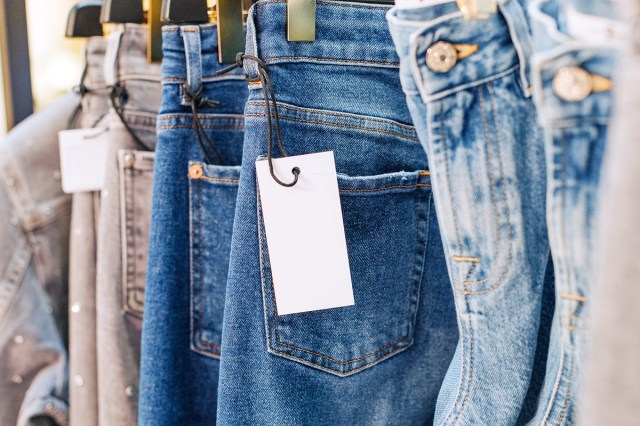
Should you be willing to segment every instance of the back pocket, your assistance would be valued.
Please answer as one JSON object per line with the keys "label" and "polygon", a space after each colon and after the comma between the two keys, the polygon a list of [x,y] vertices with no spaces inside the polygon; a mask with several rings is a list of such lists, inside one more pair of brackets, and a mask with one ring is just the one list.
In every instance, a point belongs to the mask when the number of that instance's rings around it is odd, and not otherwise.
{"label": "back pocket", "polygon": [[194,162],[189,164],[190,227],[191,297],[191,347],[194,351],[216,358],[220,357],[221,336],[233,223],[240,172],[240,167],[207,165]]}
{"label": "back pocket", "polygon": [[[263,293],[266,318],[268,352],[340,376],[348,376],[372,366],[410,347],[413,340],[420,285],[423,277],[431,200],[429,172],[421,171],[409,173],[404,172],[366,177],[350,177],[339,175],[338,180],[355,301],[353,306],[278,316],[262,215],[259,209],[259,220]],[[329,265],[317,265],[321,269]]]}

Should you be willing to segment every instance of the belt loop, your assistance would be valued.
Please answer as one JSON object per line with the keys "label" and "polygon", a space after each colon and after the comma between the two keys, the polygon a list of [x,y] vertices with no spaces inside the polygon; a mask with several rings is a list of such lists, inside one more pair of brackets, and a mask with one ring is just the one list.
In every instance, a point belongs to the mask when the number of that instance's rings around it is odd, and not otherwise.
{"label": "belt loop", "polygon": [[105,53],[104,65],[103,66],[105,82],[108,87],[114,87],[118,82],[118,62],[119,52],[124,31],[122,26],[120,26],[110,34],[107,39],[107,45]]}
{"label": "belt loop", "polygon": [[[258,50],[257,41],[255,21],[258,9],[254,6],[252,6],[247,17],[246,26],[246,39],[245,54],[257,57],[260,57]],[[260,77],[259,68],[256,62],[252,61],[247,61],[243,68],[249,80],[256,80]]]}
{"label": "belt loop", "polygon": [[200,29],[198,25],[188,25],[179,27],[183,38],[185,53],[187,77],[187,86],[191,92],[197,92],[202,85],[202,69],[201,46],[201,40]]}
{"label": "belt loop", "polygon": [[530,27],[523,8],[518,0],[499,0],[498,5],[499,9],[506,21],[510,34],[513,43],[518,55],[520,64],[520,79],[526,97],[531,97],[533,90],[530,79],[530,60],[533,53],[533,47]]}

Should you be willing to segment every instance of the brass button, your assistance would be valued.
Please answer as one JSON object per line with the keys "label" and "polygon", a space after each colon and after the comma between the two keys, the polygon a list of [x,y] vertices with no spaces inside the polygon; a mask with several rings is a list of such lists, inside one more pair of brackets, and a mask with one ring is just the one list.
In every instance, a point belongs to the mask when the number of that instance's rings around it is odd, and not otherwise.
{"label": "brass button", "polygon": [[201,178],[203,174],[203,170],[201,165],[197,164],[194,164],[190,166],[189,171],[189,177],[193,179],[197,179]]}
{"label": "brass button", "polygon": [[426,64],[431,71],[438,73],[445,73],[451,70],[457,62],[457,51],[451,43],[444,41],[439,41],[428,47],[426,55]]}
{"label": "brass button", "polygon": [[554,93],[560,98],[567,101],[575,102],[583,100],[593,91],[593,78],[587,71],[580,67],[574,66],[568,66],[559,69],[555,74],[553,79],[552,86]]}

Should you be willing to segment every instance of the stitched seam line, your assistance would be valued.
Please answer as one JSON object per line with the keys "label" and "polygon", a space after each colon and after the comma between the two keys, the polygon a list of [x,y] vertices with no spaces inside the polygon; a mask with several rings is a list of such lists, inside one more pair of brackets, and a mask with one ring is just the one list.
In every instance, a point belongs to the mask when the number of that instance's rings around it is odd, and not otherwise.
{"label": "stitched seam line", "polygon": [[202,175],[204,176],[202,176],[198,178],[193,178],[191,179],[198,180],[204,180],[218,182],[235,183],[239,183],[240,181],[239,179],[223,178],[217,178],[206,176]]}
{"label": "stitched seam line", "polygon": [[353,193],[370,192],[374,192],[386,190],[391,189],[406,189],[420,187],[431,187],[431,184],[414,184],[416,185],[400,186],[392,186],[380,188],[372,189],[363,189],[359,190],[353,189],[340,189],[339,192]]}
{"label": "stitched seam line", "polygon": [[[191,125],[169,125],[165,126],[159,126],[158,128],[159,130],[180,129],[191,129],[194,127]],[[212,129],[232,129],[243,130],[245,126],[218,126],[206,125],[202,125],[203,128]]]}
{"label": "stitched seam line", "polygon": [[334,372],[343,377],[351,375],[363,370],[369,367],[387,359],[396,353],[406,349],[406,346],[402,346],[372,361],[357,368],[351,369],[346,372],[329,367],[321,365],[303,358],[297,356],[290,353],[279,351],[275,349],[271,348],[271,351],[282,355],[288,358],[294,358],[298,360],[302,363],[308,365],[312,365],[321,370],[330,371]]}
{"label": "stitched seam line", "polygon": [[[513,237],[511,211],[509,204],[509,198],[505,187],[505,199],[508,228],[508,250],[507,254],[506,265],[501,275],[493,286],[481,291],[469,291],[465,290],[465,294],[484,294],[490,292],[503,284],[505,276],[509,273],[509,265],[513,256]],[[500,130],[497,119],[493,93],[493,83],[488,81],[487,87],[490,97],[490,102],[494,124],[497,136],[497,153],[500,179],[504,186],[506,181],[504,171],[504,167],[502,159],[501,147],[506,145],[502,140]],[[497,207],[495,207],[496,219],[497,241],[500,242],[502,240],[500,230]],[[488,280],[494,273],[497,263],[497,261],[490,275],[484,281]],[[478,284],[475,282],[465,282],[465,286],[468,284]],[[496,244],[496,260],[498,257],[498,249]],[[492,199],[494,198],[492,190]],[[480,88],[478,93],[481,93]],[[497,203],[493,205],[498,206]]]}
{"label": "stitched seam line", "polygon": [[317,61],[322,62],[335,62],[353,64],[360,64],[383,65],[387,65],[397,67],[399,66],[399,62],[374,61],[351,59],[328,58],[324,57],[300,56],[280,56],[276,57],[272,57],[264,58],[263,61],[267,62],[271,62],[281,60],[293,60],[304,59]]}
{"label": "stitched seam line", "polygon": [[[316,124],[353,129],[360,130],[382,133],[384,133],[396,136],[407,139],[412,140],[418,141],[418,138],[382,129],[370,128],[355,126],[341,124],[328,122],[309,120],[293,118],[287,116],[279,115],[279,118],[296,122],[300,122]],[[245,114],[246,117],[266,117],[266,114],[253,113],[251,114]]]}
{"label": "stitched seam line", "polygon": [[305,349],[296,346],[290,345],[280,341],[276,342],[277,344],[308,353],[328,360],[332,362],[337,364],[344,365],[354,363],[370,357],[375,355],[383,351],[387,348],[408,339],[407,335],[397,340],[387,344],[375,351],[362,356],[356,359],[351,360],[347,361],[339,361],[327,356]]}
{"label": "stitched seam line", "polygon": [[458,256],[453,256],[452,259],[453,261],[460,262],[478,262],[481,260],[480,259],[476,257]]}
{"label": "stitched seam line", "polygon": [[[342,114],[342,113],[313,109],[297,107],[278,103],[278,109],[286,109],[308,113],[311,113],[319,115],[324,115],[362,120],[362,116],[358,116],[354,114]],[[415,127],[396,122],[391,120],[387,120],[368,116],[364,120],[378,122],[397,126],[411,131],[415,131]],[[265,106],[264,102],[254,101],[246,102],[246,105],[257,106]]]}
{"label": "stitched seam line", "polygon": [[559,296],[565,299],[572,300],[580,302],[585,302],[586,300],[586,298],[582,296],[572,294],[568,293],[561,292],[560,291]]}

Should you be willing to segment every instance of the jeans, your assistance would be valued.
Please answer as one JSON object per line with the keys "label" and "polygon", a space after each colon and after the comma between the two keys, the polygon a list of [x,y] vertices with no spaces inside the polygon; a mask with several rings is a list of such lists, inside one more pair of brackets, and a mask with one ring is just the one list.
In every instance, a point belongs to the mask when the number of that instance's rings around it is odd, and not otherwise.
{"label": "jeans", "polygon": [[133,426],[137,424],[140,347],[150,219],[153,164],[156,139],[156,117],[161,102],[160,64],[147,64],[146,55],[148,30],[146,26],[128,24],[115,28],[110,37],[120,36],[120,42],[112,45],[116,59],[115,64],[105,64],[105,73],[113,73],[112,79],[126,91],[126,101],[122,112],[126,127],[113,109],[98,126],[108,127],[109,147],[106,186],[101,195],[97,242],[97,276],[96,280],[98,393],[99,421],[101,425]]}
{"label": "jeans", "polygon": [[[71,425],[85,425],[90,426],[98,424],[97,358],[96,337],[96,237],[99,209],[99,193],[74,193],[73,198],[71,216],[71,227],[69,251],[69,332],[72,337],[69,342],[69,372],[71,384],[69,391],[70,421]],[[104,77],[104,59],[107,43],[103,37],[93,37],[86,42],[86,74],[81,84],[82,89],[81,109],[74,126],[81,128],[95,127],[108,112],[108,94]]]}
{"label": "jeans", "polygon": [[548,242],[545,218],[545,175],[543,134],[537,124],[528,76],[528,58],[531,53],[531,43],[523,8],[517,0],[499,3],[499,11],[486,20],[465,20],[454,2],[428,7],[392,10],[387,17],[401,60],[401,79],[420,139],[429,157],[434,198],[452,287],[454,291],[460,336],[455,355],[439,392],[434,425],[507,425],[522,424],[532,417],[543,376],[547,329],[541,319],[549,316],[548,299],[544,290],[551,285]]}
{"label": "jeans", "polygon": [[[215,76],[224,65],[217,63],[217,27],[210,25],[164,26],[163,31],[162,102],[158,118],[156,156],[154,166],[151,223],[148,266],[144,305],[139,411],[139,425],[209,425],[215,423],[220,344],[231,234],[239,175],[244,129],[243,109],[247,93],[245,77],[238,73]],[[212,144],[220,157],[214,162],[206,162]],[[197,113],[197,122],[192,112],[192,105]],[[203,151],[198,140],[209,150]]]}
{"label": "jeans", "polygon": [[[537,1],[530,9],[537,52],[532,56],[532,77],[539,120],[546,133],[545,144],[547,172],[547,218],[556,278],[556,305],[545,382],[538,409],[533,425],[570,425],[576,423],[576,399],[582,387],[583,365],[591,292],[593,254],[596,248],[594,237],[601,167],[612,107],[611,84],[616,46],[604,40],[600,43],[574,38],[565,32],[564,22],[570,22],[560,18],[565,11],[565,7],[579,2],[561,2],[553,1]],[[581,13],[589,13],[582,6]]]}
{"label": "jeans", "polygon": [[274,87],[283,142],[289,156],[334,150],[355,305],[287,315],[278,315],[256,181],[255,160],[267,155],[267,113],[256,62],[246,59],[243,66],[249,77],[249,100],[245,109],[246,131],[231,249],[222,335],[217,421],[220,425],[317,425],[360,424],[364,425],[427,424],[433,418],[436,397],[458,338],[453,304],[432,197],[429,164],[412,125],[398,76],[398,60],[385,21],[386,6],[318,1],[316,15],[317,40],[313,43],[286,42],[286,2],[261,0],[251,8],[247,26],[247,53],[263,60]]}
{"label": "jeans", "polygon": [[66,331],[67,267],[71,197],[61,191],[58,146],[58,131],[65,129],[78,103],[75,95],[67,95],[24,121],[10,132],[0,146],[0,424],[21,426],[43,424],[67,425],[69,420],[67,376],[68,368],[64,338]]}

